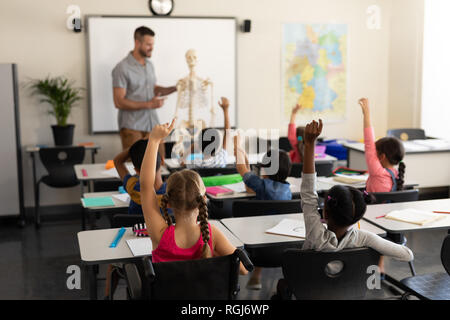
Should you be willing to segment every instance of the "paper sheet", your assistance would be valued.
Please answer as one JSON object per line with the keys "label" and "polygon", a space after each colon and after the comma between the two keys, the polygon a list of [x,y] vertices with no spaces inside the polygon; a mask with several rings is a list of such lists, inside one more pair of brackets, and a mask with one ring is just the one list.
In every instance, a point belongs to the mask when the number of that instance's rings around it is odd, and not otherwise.
{"label": "paper sheet", "polygon": [[221,187],[224,187],[233,191],[237,193],[239,193],[246,192],[245,185],[243,181],[240,181],[242,182],[231,184],[224,185]]}
{"label": "paper sheet", "polygon": [[140,237],[142,238],[130,239],[126,240],[128,246],[133,254],[133,256],[143,256],[150,255],[152,252],[152,243],[150,238],[146,237]]}
{"label": "paper sheet", "polygon": [[431,212],[426,211],[422,211],[414,209],[406,209],[402,210],[396,210],[389,212],[384,218],[388,219],[404,222],[413,224],[422,225],[436,221],[445,218],[445,214],[439,214]]}
{"label": "paper sheet", "polygon": [[270,229],[266,230],[266,233],[276,234],[290,236],[300,238],[305,238],[305,227],[304,220],[300,219],[282,219],[277,225]]}
{"label": "paper sheet", "polygon": [[128,204],[130,203],[130,195],[128,193],[124,193],[122,194],[118,194],[112,195],[112,197],[122,202],[124,202]]}

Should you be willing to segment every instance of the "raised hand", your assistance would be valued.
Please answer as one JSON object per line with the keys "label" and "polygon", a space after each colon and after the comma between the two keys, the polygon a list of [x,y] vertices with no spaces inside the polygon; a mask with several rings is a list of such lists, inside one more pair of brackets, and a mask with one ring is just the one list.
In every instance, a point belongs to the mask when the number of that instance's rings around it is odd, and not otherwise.
{"label": "raised hand", "polygon": [[365,115],[369,113],[369,100],[366,98],[360,98],[358,102],[361,107],[363,114]]}
{"label": "raised hand", "polygon": [[292,109],[292,113],[295,114],[302,109],[302,106],[298,104],[296,104],[296,106]]}
{"label": "raised hand", "polygon": [[174,118],[171,123],[170,125],[167,123],[160,125],[155,126],[152,130],[148,139],[157,140],[159,141],[165,138],[170,134],[173,129],[175,124],[176,118]]}
{"label": "raised hand", "polygon": [[229,100],[227,98],[223,97],[221,97],[221,99],[218,103],[221,108],[222,108],[224,112],[227,110],[228,110],[229,104]]}
{"label": "raised hand", "polygon": [[314,120],[310,123],[306,125],[303,138],[305,144],[314,144],[317,137],[321,134],[323,126],[322,120],[320,118],[318,123]]}

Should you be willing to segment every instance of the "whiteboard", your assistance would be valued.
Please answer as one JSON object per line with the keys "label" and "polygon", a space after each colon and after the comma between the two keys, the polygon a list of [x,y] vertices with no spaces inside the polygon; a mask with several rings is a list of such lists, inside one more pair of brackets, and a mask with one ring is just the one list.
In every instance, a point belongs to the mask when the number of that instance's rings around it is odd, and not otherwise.
{"label": "whiteboard", "polygon": [[[176,85],[177,81],[187,76],[189,71],[185,58],[186,50],[195,49],[198,57],[198,62],[195,70],[197,75],[202,78],[209,78],[213,84],[213,105],[216,112],[215,121],[212,127],[224,127],[223,113],[218,104],[220,97],[227,97],[230,102],[229,114],[231,126],[236,126],[236,22],[236,18],[207,18],[173,17],[86,16],[87,33],[88,79],[88,93],[90,113],[90,127],[91,133],[101,133],[118,132],[117,113],[113,100],[112,77],[111,73],[114,67],[134,49],[133,33],[137,27],[146,26],[152,29],[155,33],[155,46],[150,59],[155,67],[156,80],[157,85],[165,87]],[[176,108],[177,92],[169,95],[163,107],[157,110],[158,115],[161,123],[169,122],[173,118]],[[209,107],[195,110],[195,115],[205,120],[207,125],[211,124]],[[189,115],[186,108],[179,112],[179,120],[187,120]]]}

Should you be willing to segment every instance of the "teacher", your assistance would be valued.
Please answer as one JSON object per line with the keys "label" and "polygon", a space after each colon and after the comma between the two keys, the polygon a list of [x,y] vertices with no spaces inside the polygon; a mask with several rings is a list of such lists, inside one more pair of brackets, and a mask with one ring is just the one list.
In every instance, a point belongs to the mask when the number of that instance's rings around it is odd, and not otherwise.
{"label": "teacher", "polygon": [[[115,107],[119,109],[118,118],[119,131],[123,149],[125,149],[129,147],[138,140],[147,138],[153,127],[161,123],[155,110],[164,106],[164,96],[168,95],[176,91],[176,86],[168,87],[163,87],[156,85],[156,78],[153,63],[147,58],[151,57],[154,45],[154,39],[155,33],[149,28],[142,26],[135,30],[134,35],[135,45],[133,50],[121,61],[116,65],[112,72],[113,86],[113,95]],[[159,152],[163,160],[164,158],[164,146],[162,142]]]}

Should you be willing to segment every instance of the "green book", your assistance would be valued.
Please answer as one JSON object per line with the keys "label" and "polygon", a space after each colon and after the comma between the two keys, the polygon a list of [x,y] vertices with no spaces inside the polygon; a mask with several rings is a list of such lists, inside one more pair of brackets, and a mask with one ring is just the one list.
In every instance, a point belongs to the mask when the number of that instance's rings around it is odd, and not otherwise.
{"label": "green book", "polygon": [[218,186],[237,183],[243,181],[241,175],[239,174],[232,174],[228,175],[222,175],[206,177],[202,177],[205,187]]}
{"label": "green book", "polygon": [[113,206],[115,205],[113,201],[112,197],[108,196],[110,197],[100,197],[84,198],[82,199],[84,206],[88,208],[91,207],[102,207]]}

